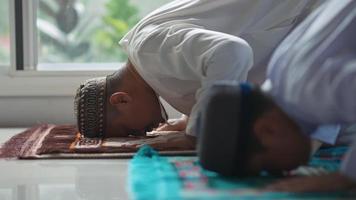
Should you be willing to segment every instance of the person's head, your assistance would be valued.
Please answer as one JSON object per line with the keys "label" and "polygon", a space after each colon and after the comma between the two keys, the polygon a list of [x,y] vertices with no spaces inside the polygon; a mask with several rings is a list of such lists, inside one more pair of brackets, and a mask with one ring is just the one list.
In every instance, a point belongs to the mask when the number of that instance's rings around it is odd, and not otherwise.
{"label": "person's head", "polygon": [[241,176],[258,173],[263,170],[271,172],[278,172],[284,170],[289,170],[307,162],[310,152],[310,144],[309,140],[301,131],[296,123],[290,119],[287,114],[280,109],[269,96],[263,93],[259,88],[244,84],[229,84],[223,83],[214,85],[211,89],[211,95],[208,95],[204,110],[201,114],[199,124],[200,127],[198,133],[200,137],[199,146],[201,163],[208,169],[219,172],[226,175],[234,175]]}
{"label": "person's head", "polygon": [[274,173],[278,173],[284,170],[290,170],[302,164],[306,164],[309,158],[311,149],[310,139],[305,135],[297,124],[275,103],[271,97],[264,93],[258,88],[254,88],[247,99],[250,101],[248,111],[249,109],[250,115],[248,121],[247,135],[250,135],[249,144],[247,150],[247,158],[246,163],[247,171],[251,173],[257,173],[262,170],[265,170]]}
{"label": "person's head", "polygon": [[166,114],[156,94],[153,90],[140,76],[129,61],[126,65],[114,73],[106,77],[91,79],[83,83],[77,91],[75,101],[75,105],[79,131],[86,137],[117,137],[133,135],[142,135],[156,127],[165,120]]}

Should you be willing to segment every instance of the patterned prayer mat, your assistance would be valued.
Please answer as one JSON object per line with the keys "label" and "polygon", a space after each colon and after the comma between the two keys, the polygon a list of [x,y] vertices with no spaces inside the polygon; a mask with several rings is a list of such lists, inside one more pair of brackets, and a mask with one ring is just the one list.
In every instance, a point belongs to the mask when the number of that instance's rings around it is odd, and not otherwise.
{"label": "patterned prayer mat", "polygon": [[[12,137],[12,138],[1,146],[0,151],[0,158],[19,158],[23,159],[60,158],[129,158],[133,156],[141,144],[143,144],[159,137],[165,138],[169,137],[173,137],[178,134],[184,134],[180,132],[162,132],[162,135],[156,133],[148,136],[142,137],[110,138],[103,139],[97,138],[85,138],[81,136],[75,126],[65,125],[60,125],[60,126],[44,124],[29,129]],[[169,147],[171,148],[157,149],[164,155],[194,155],[195,151],[192,149],[181,149],[178,147]],[[137,147],[133,147],[132,144],[137,144]]]}
{"label": "patterned prayer mat", "polygon": [[[161,156],[154,150],[148,146],[142,147],[131,161],[129,168],[129,193],[133,199],[173,199],[177,200],[182,199],[235,199],[239,200],[256,199],[286,199],[290,200],[297,199],[356,199],[356,194],[349,192],[325,193],[302,193],[262,192],[257,190],[278,178],[265,176],[256,178],[236,179],[230,179],[224,178],[212,172],[207,171],[201,168],[196,157],[165,157]],[[341,157],[348,148],[342,147],[332,148],[319,150],[311,161],[308,167],[301,167],[297,173],[300,175],[309,173],[319,171],[322,173],[338,170]]]}

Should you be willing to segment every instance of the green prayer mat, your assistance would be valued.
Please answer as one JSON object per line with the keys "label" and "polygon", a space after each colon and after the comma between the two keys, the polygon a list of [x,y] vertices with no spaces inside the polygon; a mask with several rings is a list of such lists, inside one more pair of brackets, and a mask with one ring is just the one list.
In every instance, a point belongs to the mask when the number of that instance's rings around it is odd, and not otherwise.
{"label": "green prayer mat", "polygon": [[[129,193],[133,199],[215,199],[235,199],[239,200],[256,199],[347,199],[356,199],[356,194],[349,192],[325,193],[297,193],[275,192],[263,192],[259,191],[263,186],[278,178],[268,176],[264,176],[252,178],[238,179],[230,179],[222,177],[215,173],[202,169],[198,161],[197,157],[167,157],[161,156],[149,146],[145,146],[141,148],[130,162],[128,183],[129,187]],[[333,148],[322,149],[317,152],[310,162],[309,168],[321,169],[330,172],[338,170],[342,156],[346,153],[347,147],[337,147]]]}

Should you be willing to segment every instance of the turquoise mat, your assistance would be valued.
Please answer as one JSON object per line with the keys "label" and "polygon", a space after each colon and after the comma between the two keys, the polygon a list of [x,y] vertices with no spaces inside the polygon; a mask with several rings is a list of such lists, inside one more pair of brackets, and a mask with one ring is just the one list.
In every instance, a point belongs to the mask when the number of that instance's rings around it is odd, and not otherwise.
{"label": "turquoise mat", "polygon": [[[149,146],[142,147],[131,161],[129,168],[129,192],[132,199],[198,199],[207,199],[211,200],[234,199],[240,200],[259,199],[291,199],[356,199],[355,194],[347,193],[309,193],[303,194],[275,192],[260,192],[257,190],[266,184],[277,179],[269,176],[255,178],[241,179],[229,179],[221,177],[215,173],[207,171],[201,168],[196,157],[165,157],[161,156]],[[317,152],[309,165],[316,168],[322,168],[327,171],[334,171],[338,170],[341,158],[348,148],[345,147],[323,149]]]}

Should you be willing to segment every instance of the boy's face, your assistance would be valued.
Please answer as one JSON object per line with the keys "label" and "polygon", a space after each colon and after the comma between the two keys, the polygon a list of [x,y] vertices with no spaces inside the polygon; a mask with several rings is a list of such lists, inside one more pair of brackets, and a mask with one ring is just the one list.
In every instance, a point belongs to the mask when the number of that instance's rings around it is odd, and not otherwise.
{"label": "boy's face", "polygon": [[159,101],[156,95],[143,95],[139,97],[123,97],[124,100],[120,101],[118,104],[114,104],[113,109],[117,106],[118,112],[109,116],[108,116],[107,120],[111,122],[111,126],[108,126],[106,133],[106,137],[125,137],[130,135],[139,136],[143,136],[147,134],[145,133],[153,130],[151,129],[158,127],[159,124],[165,122],[165,116],[163,116],[163,112]]}
{"label": "boy's face", "polygon": [[250,157],[248,163],[248,167],[251,171],[251,173],[257,173],[262,170],[265,170],[273,173],[277,173],[286,170],[290,170],[295,168],[302,164],[306,164],[309,159],[311,148],[310,139],[302,133],[298,126],[284,113],[279,110],[275,110],[270,112],[258,119],[254,125],[254,133],[265,148],[263,151],[255,154]]}

